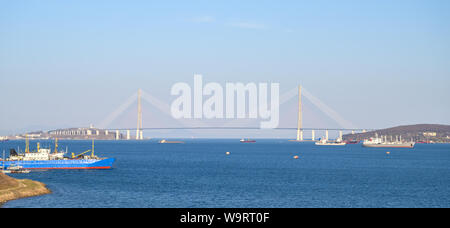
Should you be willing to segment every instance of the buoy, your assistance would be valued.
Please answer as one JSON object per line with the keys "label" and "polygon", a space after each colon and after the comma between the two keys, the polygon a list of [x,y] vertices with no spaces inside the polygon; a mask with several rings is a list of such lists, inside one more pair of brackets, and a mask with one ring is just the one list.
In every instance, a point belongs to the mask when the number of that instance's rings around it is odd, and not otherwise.
{"label": "buoy", "polygon": [[226,152],[226,155],[230,155],[230,152]]}
{"label": "buoy", "polygon": [[295,156],[292,158],[296,159],[299,159],[299,156]]}

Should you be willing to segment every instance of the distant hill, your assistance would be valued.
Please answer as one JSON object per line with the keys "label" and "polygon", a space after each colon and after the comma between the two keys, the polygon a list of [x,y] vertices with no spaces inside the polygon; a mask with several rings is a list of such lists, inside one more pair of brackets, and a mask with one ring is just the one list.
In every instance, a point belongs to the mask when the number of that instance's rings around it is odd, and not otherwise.
{"label": "distant hill", "polygon": [[446,142],[450,142],[450,125],[423,124],[419,124],[417,125],[413,125],[401,126],[385,129],[364,133],[354,134],[350,134],[344,135],[344,140],[362,140],[371,138],[378,134],[378,136],[384,136],[391,137],[395,138],[396,136],[400,137],[400,136],[404,139],[412,139],[416,141],[423,141]]}

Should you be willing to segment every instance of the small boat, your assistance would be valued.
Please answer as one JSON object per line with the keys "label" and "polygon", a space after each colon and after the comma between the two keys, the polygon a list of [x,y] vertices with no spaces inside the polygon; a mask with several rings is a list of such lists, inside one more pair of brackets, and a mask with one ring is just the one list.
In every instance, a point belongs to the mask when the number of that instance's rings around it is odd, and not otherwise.
{"label": "small boat", "polygon": [[389,142],[385,139],[381,138],[376,137],[378,138],[372,138],[363,142],[363,147],[376,148],[414,148],[416,143],[414,142],[405,142],[400,140],[398,141]]}
{"label": "small boat", "polygon": [[8,171],[10,172],[8,173],[17,174],[25,174],[30,173],[30,170],[26,169],[23,169],[19,170],[13,170],[15,171],[7,170]]}
{"label": "small boat", "polygon": [[241,139],[240,142],[243,143],[256,143],[256,141],[255,140],[247,139]]}
{"label": "small boat", "polygon": [[12,165],[7,168],[7,169],[2,172],[7,173],[30,173],[30,170],[26,169],[25,169],[21,166],[16,165]]}

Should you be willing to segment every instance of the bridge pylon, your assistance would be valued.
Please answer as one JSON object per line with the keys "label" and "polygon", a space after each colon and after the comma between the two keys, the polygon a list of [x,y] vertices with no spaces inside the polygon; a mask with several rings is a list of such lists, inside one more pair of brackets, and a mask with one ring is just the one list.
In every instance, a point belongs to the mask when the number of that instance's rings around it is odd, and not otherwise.
{"label": "bridge pylon", "polygon": [[303,135],[302,122],[302,99],[301,94],[302,96],[302,89],[300,85],[298,88],[298,120],[297,137],[297,141],[303,141],[304,139]]}
{"label": "bridge pylon", "polygon": [[137,122],[136,139],[137,140],[142,140],[143,138],[143,134],[141,129],[143,128],[142,125],[142,115],[141,98],[142,92],[140,88],[138,91],[138,105]]}

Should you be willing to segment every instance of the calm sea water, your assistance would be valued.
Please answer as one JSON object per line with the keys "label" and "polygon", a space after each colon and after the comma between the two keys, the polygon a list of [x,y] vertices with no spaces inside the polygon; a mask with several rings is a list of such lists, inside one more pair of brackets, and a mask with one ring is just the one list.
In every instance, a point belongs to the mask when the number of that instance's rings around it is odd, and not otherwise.
{"label": "calm sea water", "polygon": [[[310,143],[296,143],[283,140],[260,140],[255,144],[242,144],[237,140],[186,140],[186,144],[157,144],[156,140],[142,142],[122,141],[96,141],[96,151],[98,155],[117,159],[113,170],[60,170],[38,171],[27,174],[17,174],[13,177],[33,179],[46,183],[53,193],[48,195],[12,201],[5,204],[5,208],[26,207],[176,207],[277,207],[287,208],[294,207],[450,207],[450,145],[419,145],[414,149],[368,149],[358,145],[348,145],[344,147],[317,147]],[[60,148],[68,146],[70,151],[81,152],[90,148],[91,141],[61,141]],[[0,150],[25,146],[23,141],[0,142]],[[296,155],[300,156],[297,160],[292,157]],[[228,157],[225,152],[232,152]]]}

